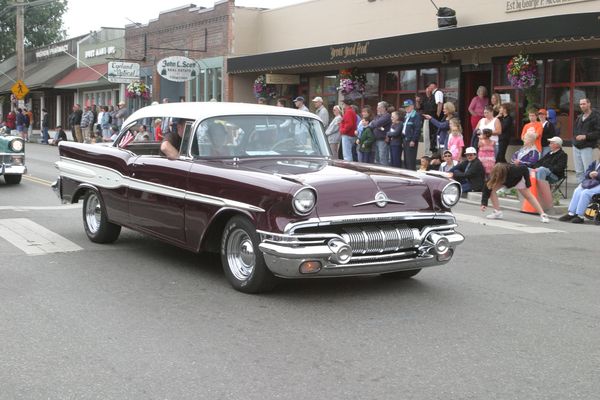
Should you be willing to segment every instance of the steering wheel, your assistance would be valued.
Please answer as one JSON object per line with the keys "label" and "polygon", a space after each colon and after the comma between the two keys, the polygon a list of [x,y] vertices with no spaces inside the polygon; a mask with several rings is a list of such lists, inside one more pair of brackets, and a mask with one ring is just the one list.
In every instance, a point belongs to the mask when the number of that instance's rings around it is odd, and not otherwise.
{"label": "steering wheel", "polygon": [[271,147],[271,151],[275,151],[279,152],[282,150],[292,150],[297,147],[297,144],[295,138],[287,138],[281,140],[277,142]]}

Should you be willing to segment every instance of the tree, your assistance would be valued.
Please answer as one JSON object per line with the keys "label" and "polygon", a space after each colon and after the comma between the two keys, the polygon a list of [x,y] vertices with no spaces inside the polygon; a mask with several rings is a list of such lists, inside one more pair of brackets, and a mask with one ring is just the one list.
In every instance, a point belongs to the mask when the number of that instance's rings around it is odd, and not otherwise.
{"label": "tree", "polygon": [[[51,44],[66,38],[66,33],[62,26],[62,17],[67,9],[67,0],[56,0],[45,4],[40,4],[33,6],[29,6],[25,8],[25,24],[24,31],[26,48],[35,48]],[[16,30],[16,7],[8,7],[14,4],[14,0],[0,0],[0,38],[0,63],[15,54]]]}

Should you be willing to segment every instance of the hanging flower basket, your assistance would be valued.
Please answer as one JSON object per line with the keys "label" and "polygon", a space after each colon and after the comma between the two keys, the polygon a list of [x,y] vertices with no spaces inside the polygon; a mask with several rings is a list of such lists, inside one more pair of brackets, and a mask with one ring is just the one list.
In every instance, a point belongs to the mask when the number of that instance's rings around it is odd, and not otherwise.
{"label": "hanging flower basket", "polygon": [[347,69],[340,71],[340,80],[338,88],[337,88],[342,94],[345,98],[349,98],[354,100],[361,97],[365,91],[367,82],[366,75],[358,70],[358,68],[354,68],[350,69]]}
{"label": "hanging flower basket", "polygon": [[125,94],[127,98],[141,98],[147,100],[151,99],[151,92],[149,87],[144,83],[139,81],[131,82],[128,86]]}
{"label": "hanging flower basket", "polygon": [[507,65],[507,75],[512,87],[519,89],[527,89],[535,86],[537,78],[537,68],[535,60],[526,55],[520,54],[512,58]]}
{"label": "hanging flower basket", "polygon": [[260,75],[254,80],[253,90],[255,97],[258,98],[262,97],[265,98],[275,98],[278,96],[275,85],[266,83],[266,75]]}

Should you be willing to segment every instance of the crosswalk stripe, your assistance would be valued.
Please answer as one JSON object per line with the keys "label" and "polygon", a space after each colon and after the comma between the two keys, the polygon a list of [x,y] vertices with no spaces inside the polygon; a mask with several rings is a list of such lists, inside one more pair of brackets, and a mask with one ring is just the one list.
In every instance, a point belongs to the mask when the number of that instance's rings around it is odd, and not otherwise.
{"label": "crosswalk stripe", "polygon": [[[465,222],[501,228],[518,231],[526,233],[566,233],[565,231],[548,228],[541,226],[531,226],[523,224],[502,220],[495,220],[469,215],[467,214],[453,213],[458,222]],[[538,218],[536,221],[541,225]]]}
{"label": "crosswalk stripe", "polygon": [[40,225],[26,218],[13,218],[11,219],[0,219],[0,236],[24,252],[29,255],[42,255],[52,253],[78,251],[83,249],[74,243]]}

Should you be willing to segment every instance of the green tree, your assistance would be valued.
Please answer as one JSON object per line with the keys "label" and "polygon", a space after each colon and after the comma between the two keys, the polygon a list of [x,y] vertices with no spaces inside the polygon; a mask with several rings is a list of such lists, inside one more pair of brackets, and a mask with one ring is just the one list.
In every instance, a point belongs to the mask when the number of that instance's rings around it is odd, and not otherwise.
{"label": "green tree", "polygon": [[[67,0],[57,0],[43,4],[38,4],[34,6],[27,6],[25,9],[25,24],[24,28],[25,42],[25,48],[34,48],[54,43],[65,38],[66,33],[63,27],[63,23],[62,18],[67,9]],[[0,63],[16,53],[15,43],[16,41],[16,7],[9,7],[14,4],[14,0],[0,0]]]}

